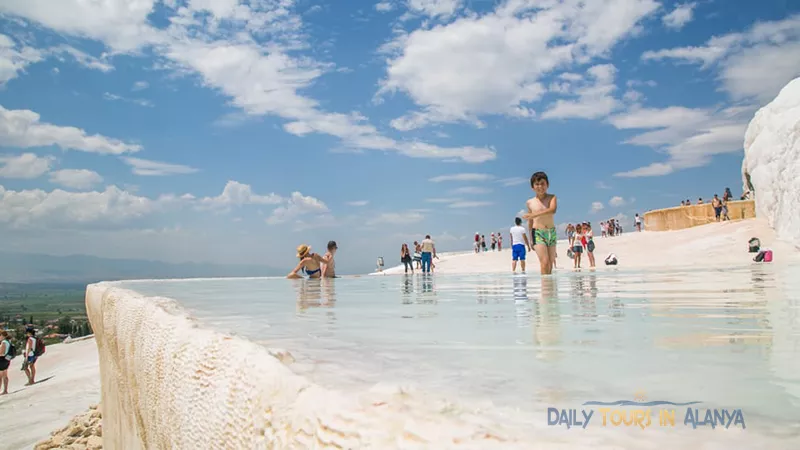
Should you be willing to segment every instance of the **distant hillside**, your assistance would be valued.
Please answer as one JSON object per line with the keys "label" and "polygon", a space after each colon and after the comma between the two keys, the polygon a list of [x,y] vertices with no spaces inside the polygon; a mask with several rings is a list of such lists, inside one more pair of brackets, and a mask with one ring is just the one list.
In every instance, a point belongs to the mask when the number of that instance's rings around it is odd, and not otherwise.
{"label": "distant hillside", "polygon": [[112,259],[81,255],[58,256],[34,254],[0,252],[0,282],[41,283],[48,282],[71,282],[86,283],[107,280],[154,278],[228,277],[267,276],[283,275],[283,271],[267,266],[245,265],[230,265],[206,263],[171,263],[156,261],[125,259]]}

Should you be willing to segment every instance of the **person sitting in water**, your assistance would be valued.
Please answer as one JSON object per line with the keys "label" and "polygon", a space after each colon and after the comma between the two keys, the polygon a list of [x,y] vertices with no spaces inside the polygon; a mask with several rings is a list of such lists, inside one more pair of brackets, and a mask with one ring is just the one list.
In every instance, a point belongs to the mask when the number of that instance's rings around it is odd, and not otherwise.
{"label": "person sitting in water", "polygon": [[302,243],[297,249],[297,256],[300,261],[298,265],[286,277],[292,279],[302,278],[303,277],[297,273],[303,271],[310,278],[321,278],[322,264],[331,264],[330,260],[319,255],[311,252],[311,247]]}

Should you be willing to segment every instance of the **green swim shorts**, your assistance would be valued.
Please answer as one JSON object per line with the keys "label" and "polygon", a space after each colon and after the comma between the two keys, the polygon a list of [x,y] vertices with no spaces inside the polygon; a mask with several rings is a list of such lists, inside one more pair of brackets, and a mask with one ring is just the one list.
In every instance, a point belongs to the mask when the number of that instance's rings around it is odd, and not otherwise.
{"label": "green swim shorts", "polygon": [[551,228],[549,229],[533,229],[533,245],[542,244],[548,247],[556,246],[557,240],[557,233],[555,228]]}

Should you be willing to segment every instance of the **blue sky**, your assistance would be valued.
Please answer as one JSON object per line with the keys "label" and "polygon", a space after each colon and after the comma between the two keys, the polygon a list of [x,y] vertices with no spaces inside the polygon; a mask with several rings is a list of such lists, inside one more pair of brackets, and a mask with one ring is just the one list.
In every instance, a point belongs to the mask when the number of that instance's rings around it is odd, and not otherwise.
{"label": "blue sky", "polygon": [[527,178],[540,169],[551,175],[551,191],[559,196],[558,223],[619,217],[629,228],[633,214],[719,193],[727,186],[740,195],[742,143],[749,118],[800,71],[800,3],[785,1],[723,1],[587,0],[402,0],[326,2],[299,0],[110,0],[97,5],[75,0],[6,0],[0,3],[0,227],[5,235],[0,250],[185,261],[244,262],[290,269],[297,244],[308,243],[320,251],[330,238],[340,242],[340,270],[351,273],[370,270],[379,254],[392,261],[401,244],[431,233],[442,250],[468,248],[472,233],[506,230],[531,193]]}

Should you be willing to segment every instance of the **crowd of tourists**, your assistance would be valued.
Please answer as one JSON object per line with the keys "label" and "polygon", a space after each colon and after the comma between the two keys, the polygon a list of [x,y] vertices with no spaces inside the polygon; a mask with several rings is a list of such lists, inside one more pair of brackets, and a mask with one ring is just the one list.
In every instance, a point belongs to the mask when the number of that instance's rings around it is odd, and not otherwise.
{"label": "crowd of tourists", "polygon": [[[721,198],[715,193],[709,203],[710,203],[714,211],[715,219],[717,222],[730,220],[728,209],[728,202],[734,200],[730,188],[726,187],[722,197]],[[681,201],[681,206],[691,206],[692,202],[688,199]],[[706,203],[701,196],[694,205],[703,205]],[[742,201],[749,197],[749,191],[740,196]]]}

